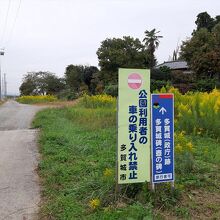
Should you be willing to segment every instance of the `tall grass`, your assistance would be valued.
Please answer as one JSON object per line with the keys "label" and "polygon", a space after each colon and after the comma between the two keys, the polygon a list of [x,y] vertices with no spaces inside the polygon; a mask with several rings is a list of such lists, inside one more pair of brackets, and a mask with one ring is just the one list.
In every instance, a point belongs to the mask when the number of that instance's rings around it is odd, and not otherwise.
{"label": "tall grass", "polygon": [[116,98],[113,97],[108,95],[100,95],[92,96],[84,95],[80,100],[77,106],[73,108],[70,108],[66,110],[66,116],[72,121],[76,123],[78,123],[85,126],[89,129],[100,129],[108,127],[115,126],[116,124]]}
{"label": "tall grass", "polygon": [[96,109],[79,107],[74,107],[76,108],[70,108],[66,109],[66,117],[70,120],[75,123],[77,123],[85,127],[90,130],[96,129],[100,129],[108,127],[115,126],[116,124],[116,111],[115,109],[101,108]]}
{"label": "tall grass", "polygon": [[92,96],[84,95],[82,99],[80,101],[80,105],[86,108],[116,108],[116,98],[109,95],[100,95]]}

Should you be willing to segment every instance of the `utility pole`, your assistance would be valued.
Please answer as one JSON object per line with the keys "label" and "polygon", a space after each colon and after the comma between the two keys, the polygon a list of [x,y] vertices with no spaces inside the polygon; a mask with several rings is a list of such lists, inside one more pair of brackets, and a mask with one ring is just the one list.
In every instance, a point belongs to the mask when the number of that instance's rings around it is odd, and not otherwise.
{"label": "utility pole", "polygon": [[7,82],[6,73],[5,76],[5,97],[7,100]]}
{"label": "utility pole", "polygon": [[6,73],[4,73],[3,82],[3,93],[4,99],[7,99],[7,84],[6,77]]}
{"label": "utility pole", "polygon": [[5,97],[4,96],[4,73],[2,76],[2,99],[3,101]]}
{"label": "utility pole", "polygon": [[1,70],[1,56],[5,55],[4,54],[4,49],[2,49],[4,48],[0,49],[0,102],[2,99],[2,83]]}

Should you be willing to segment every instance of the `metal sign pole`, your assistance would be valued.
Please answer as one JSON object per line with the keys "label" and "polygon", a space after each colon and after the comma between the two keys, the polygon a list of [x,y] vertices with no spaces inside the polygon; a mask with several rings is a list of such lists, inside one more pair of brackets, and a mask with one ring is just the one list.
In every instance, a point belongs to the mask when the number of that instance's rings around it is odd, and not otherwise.
{"label": "metal sign pole", "polygon": [[115,201],[117,200],[118,194],[120,190],[120,185],[119,187],[118,180],[119,180],[118,177],[118,168],[119,170],[118,165],[118,96],[116,102],[117,102],[116,107],[116,132],[117,130],[116,134],[117,132],[116,143],[116,178],[115,193]]}
{"label": "metal sign pole", "polygon": [[[152,108],[151,106],[150,115],[151,118],[149,119],[151,120],[150,133],[151,133],[150,137],[151,149],[150,148],[151,152],[150,150],[151,156],[151,161],[150,165],[151,175],[151,191],[155,192],[155,185],[153,181],[153,164],[152,166],[153,162],[152,151],[153,151],[152,147],[153,147],[152,127],[153,122],[152,121]],[[152,101],[151,102],[152,98],[152,94],[150,97],[150,102],[152,106]]]}
{"label": "metal sign pole", "polygon": [[5,55],[4,54],[4,49],[0,49],[0,102],[2,99],[2,83],[1,70],[1,56]]}
{"label": "metal sign pole", "polygon": [[1,70],[1,51],[0,53],[0,102],[2,99],[2,83]]}
{"label": "metal sign pole", "polygon": [[171,183],[171,187],[172,193],[174,191],[175,187],[174,181],[172,181]]}
{"label": "metal sign pole", "polygon": [[155,191],[155,185],[152,181],[151,188],[154,193]]}

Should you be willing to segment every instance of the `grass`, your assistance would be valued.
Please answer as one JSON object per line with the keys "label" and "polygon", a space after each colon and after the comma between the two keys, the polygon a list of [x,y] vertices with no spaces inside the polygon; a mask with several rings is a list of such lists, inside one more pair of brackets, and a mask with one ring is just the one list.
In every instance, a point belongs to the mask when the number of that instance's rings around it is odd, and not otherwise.
{"label": "grass", "polygon": [[[216,204],[220,196],[220,168],[219,143],[215,139],[199,136],[186,136],[187,140],[193,143],[193,153],[191,170],[187,172],[181,172],[181,169],[177,169],[176,178],[176,189],[172,192],[169,184],[156,185],[156,193],[150,192],[148,184],[144,184],[122,185],[120,192],[116,197],[115,190],[115,171],[116,149],[116,129],[115,124],[116,112],[114,106],[107,108],[85,108],[81,103],[75,107],[67,107],[59,109],[47,109],[38,113],[33,124],[34,127],[41,128],[41,132],[39,142],[40,146],[41,160],[39,167],[39,172],[42,182],[42,191],[43,203],[40,214],[40,219],[58,219],[62,220],[77,219],[99,219],[103,220],[122,219],[170,219],[171,217],[180,218],[194,218],[198,215],[203,218],[209,213],[209,215],[218,218],[220,214],[219,208]],[[181,167],[181,163],[187,163],[187,157],[185,162],[185,160],[176,161],[176,165]],[[199,199],[204,196],[204,201]],[[209,200],[207,199],[209,195],[211,196]],[[93,206],[90,205],[94,202]]]}

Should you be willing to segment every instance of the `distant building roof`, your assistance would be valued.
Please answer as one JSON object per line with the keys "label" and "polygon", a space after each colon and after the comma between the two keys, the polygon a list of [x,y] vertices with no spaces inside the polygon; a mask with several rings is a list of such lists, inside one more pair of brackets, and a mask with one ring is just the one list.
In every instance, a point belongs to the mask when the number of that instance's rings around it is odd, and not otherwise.
{"label": "distant building roof", "polygon": [[171,61],[165,62],[156,66],[156,68],[159,68],[165,66],[169,67],[171,70],[185,69],[189,69],[189,68],[186,61],[181,61],[177,60],[179,61]]}

